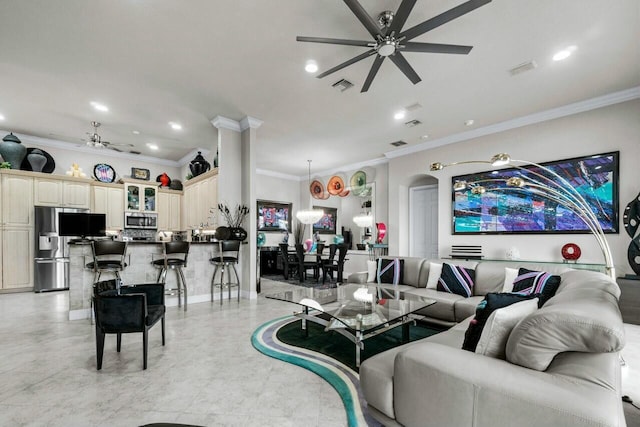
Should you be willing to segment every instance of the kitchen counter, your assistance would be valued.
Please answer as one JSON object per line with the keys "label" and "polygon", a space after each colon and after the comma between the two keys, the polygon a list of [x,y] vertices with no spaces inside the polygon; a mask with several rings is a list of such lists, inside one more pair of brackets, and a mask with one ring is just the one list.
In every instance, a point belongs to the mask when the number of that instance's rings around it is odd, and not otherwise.
{"label": "kitchen counter", "polygon": [[[135,245],[141,244],[152,245],[161,244],[165,242],[161,240],[155,240],[151,241],[145,240],[127,240],[128,245],[134,244]],[[78,246],[89,245],[91,244],[91,239],[86,241],[78,242],[69,242],[69,245],[74,245]],[[197,245],[202,244],[213,244],[218,242],[216,241],[193,241],[189,243]],[[117,239],[115,240],[122,241]]]}
{"label": "kitchen counter", "polygon": [[[69,320],[90,318],[90,312],[94,272],[84,266],[93,260],[91,245],[83,242],[69,244],[70,252],[69,309]],[[189,304],[210,301],[210,285],[214,267],[209,261],[213,254],[213,245],[218,242],[192,242],[188,255],[187,266],[184,270],[187,286]],[[126,260],[127,266],[121,274],[122,279],[125,285],[130,284],[155,283],[160,270],[152,265],[152,261],[163,257],[161,241],[128,241]],[[166,276],[167,288],[176,288],[176,275],[173,271],[169,271]],[[171,306],[177,305],[177,296],[166,296],[166,305]],[[113,274],[103,273],[100,280],[108,280],[114,278]],[[242,272],[242,255],[237,270]],[[215,294],[215,298],[219,298],[219,290]],[[232,290],[232,299],[237,291]]]}

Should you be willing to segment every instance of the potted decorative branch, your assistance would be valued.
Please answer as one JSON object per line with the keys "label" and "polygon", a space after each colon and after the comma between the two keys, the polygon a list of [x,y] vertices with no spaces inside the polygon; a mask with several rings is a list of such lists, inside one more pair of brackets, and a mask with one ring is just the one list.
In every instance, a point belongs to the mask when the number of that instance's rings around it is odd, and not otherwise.
{"label": "potted decorative branch", "polygon": [[230,209],[226,203],[218,203],[218,210],[223,218],[224,218],[231,233],[231,239],[243,241],[247,238],[247,232],[241,227],[244,220],[249,213],[249,209],[246,205],[237,204],[235,208]]}

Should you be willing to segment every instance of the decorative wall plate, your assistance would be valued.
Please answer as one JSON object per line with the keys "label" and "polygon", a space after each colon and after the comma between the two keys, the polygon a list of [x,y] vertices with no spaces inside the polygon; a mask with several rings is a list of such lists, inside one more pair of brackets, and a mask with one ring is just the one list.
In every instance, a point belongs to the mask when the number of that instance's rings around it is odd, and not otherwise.
{"label": "decorative wall plate", "polygon": [[97,180],[104,183],[112,183],[116,177],[116,173],[114,169],[109,165],[100,163],[94,166],[94,175]]}

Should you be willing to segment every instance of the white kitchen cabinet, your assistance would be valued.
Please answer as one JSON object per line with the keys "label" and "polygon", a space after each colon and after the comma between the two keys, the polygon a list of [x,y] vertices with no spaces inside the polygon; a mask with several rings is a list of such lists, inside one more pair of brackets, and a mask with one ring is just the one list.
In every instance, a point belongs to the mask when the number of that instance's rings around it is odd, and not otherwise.
{"label": "white kitchen cabinet", "polygon": [[158,230],[162,230],[177,231],[181,230],[181,212],[182,194],[163,191],[158,191]]}
{"label": "white kitchen cabinet", "polygon": [[2,225],[9,226],[33,226],[34,218],[33,177],[10,174],[3,174],[1,182],[2,186]]}
{"label": "white kitchen cabinet", "polygon": [[63,179],[47,178],[35,178],[34,183],[34,204],[38,206],[62,206],[72,208],[82,208],[89,209],[90,205],[90,184],[87,182],[68,181]]}
{"label": "white kitchen cabinet", "polygon": [[94,213],[103,213],[106,217],[106,228],[109,230],[122,230],[124,226],[124,190],[121,186],[115,187],[99,185],[94,185],[91,210]]}
{"label": "white kitchen cabinet", "polygon": [[183,229],[192,229],[197,228],[202,224],[207,224],[213,226],[211,219],[212,215],[211,210],[217,211],[217,169],[192,179],[193,182],[187,182],[184,187],[183,208]]}
{"label": "white kitchen cabinet", "polygon": [[130,183],[125,183],[124,198],[125,207],[127,211],[138,212],[156,212],[157,208],[156,204],[157,202],[157,187],[155,186]]}
{"label": "white kitchen cabinet", "polygon": [[32,227],[25,228],[20,227],[16,228],[6,228],[0,232],[2,236],[2,289],[29,288],[33,288],[33,268],[34,260],[33,256],[34,252],[33,231]]}

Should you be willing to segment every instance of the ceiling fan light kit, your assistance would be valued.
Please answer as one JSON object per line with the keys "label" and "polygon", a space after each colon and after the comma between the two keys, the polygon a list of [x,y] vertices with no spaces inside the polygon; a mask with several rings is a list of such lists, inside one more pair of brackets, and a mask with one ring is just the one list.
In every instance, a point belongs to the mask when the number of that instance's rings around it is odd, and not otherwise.
{"label": "ceiling fan light kit", "polygon": [[322,73],[315,77],[322,78],[373,55],[376,57],[362,87],[361,92],[367,92],[385,58],[389,58],[414,85],[422,80],[402,54],[402,50],[407,52],[457,54],[467,54],[471,51],[472,46],[414,42],[409,41],[468,13],[492,1],[490,0],[470,0],[404,31],[402,30],[417,0],[403,0],[395,13],[391,11],[384,11],[378,15],[377,23],[357,0],[343,0],[350,9],[373,37],[374,41],[355,40],[299,36],[295,40],[302,42],[323,43],[371,48],[369,50]]}
{"label": "ceiling fan light kit", "polygon": [[[123,151],[117,147],[128,147],[132,148],[134,144],[120,143],[114,143],[107,141],[103,141],[100,136],[97,132],[98,127],[100,127],[101,123],[96,121],[92,121],[91,125],[94,129],[93,133],[86,133],[89,135],[89,139],[86,143],[87,147],[99,148],[97,149],[107,148],[119,152]],[[135,154],[141,154],[137,151],[131,150],[128,152]]]}

